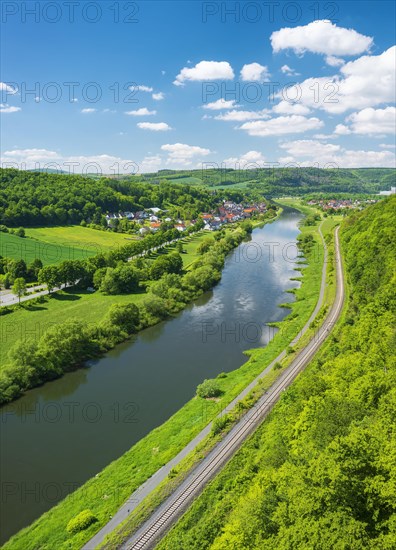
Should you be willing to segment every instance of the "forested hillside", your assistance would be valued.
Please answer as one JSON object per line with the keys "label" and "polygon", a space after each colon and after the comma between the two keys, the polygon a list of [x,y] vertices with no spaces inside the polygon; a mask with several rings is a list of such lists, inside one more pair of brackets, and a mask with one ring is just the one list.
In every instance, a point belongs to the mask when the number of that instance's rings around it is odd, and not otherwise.
{"label": "forested hillside", "polygon": [[229,195],[220,190],[214,192],[204,188],[192,187],[185,185],[176,185],[166,182],[159,184],[151,184],[132,177],[127,181],[119,182],[109,178],[93,179],[77,175],[62,175],[43,172],[33,172],[10,169],[0,169],[0,223],[7,226],[60,225],[80,223],[82,219],[100,223],[101,216],[107,212],[137,211],[152,207],[165,208],[175,208],[179,214],[186,214],[190,219],[205,210],[215,206],[221,198]]}
{"label": "forested hillside", "polygon": [[343,223],[341,234],[349,291],[348,303],[341,327],[335,331],[322,352],[289,389],[275,408],[269,418],[196,502],[193,507],[157,548],[164,549],[267,549],[280,550],[313,549],[317,550],[366,548],[391,550],[396,547],[396,380],[395,371],[396,271],[395,198],[388,199],[346,219]]}
{"label": "forested hillside", "polygon": [[336,167],[327,169],[298,167],[277,167],[275,162],[274,167],[262,168],[259,164],[251,163],[242,170],[237,170],[225,168],[176,172],[168,170],[161,171],[156,174],[147,174],[143,176],[146,181],[155,182],[171,181],[180,183],[184,182],[193,185],[203,184],[213,188],[223,187],[229,189],[241,187],[252,190],[258,189],[268,197],[293,196],[314,193],[377,193],[381,190],[389,189],[391,185],[395,185],[396,170],[388,168],[346,169]]}
{"label": "forested hillside", "polygon": [[164,170],[154,174],[95,179],[78,175],[67,175],[33,171],[23,171],[12,169],[0,169],[0,223],[10,227],[77,224],[84,220],[100,224],[101,216],[107,212],[136,211],[152,207],[170,209],[171,214],[184,219],[192,219],[201,212],[214,208],[223,198],[239,202],[245,199],[253,200],[272,197],[306,195],[314,193],[377,193],[381,189],[388,189],[394,183],[396,171],[391,169],[344,169],[322,170],[314,168],[257,168],[248,170],[232,170],[228,169],[181,171]]}

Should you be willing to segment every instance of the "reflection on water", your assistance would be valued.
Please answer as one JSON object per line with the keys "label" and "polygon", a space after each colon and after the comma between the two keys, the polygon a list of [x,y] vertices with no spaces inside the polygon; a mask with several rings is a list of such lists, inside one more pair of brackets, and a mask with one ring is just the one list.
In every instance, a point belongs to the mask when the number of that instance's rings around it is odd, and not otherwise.
{"label": "reflection on water", "polygon": [[[275,331],[266,327],[265,323],[281,320],[289,311],[277,306],[295,299],[285,290],[297,287],[299,283],[289,279],[299,275],[292,252],[298,231],[299,213],[287,209],[275,223],[254,230],[250,241],[241,245],[227,259],[221,281],[214,290],[200,297],[174,318],[147,329],[116,348],[89,368],[70,373],[60,379],[30,391],[26,396],[2,409],[0,418],[2,447],[1,464],[2,477],[10,489],[2,509],[2,541],[29,523],[67,494],[124,452],[156,426],[160,425],[194,395],[196,386],[205,378],[215,377],[219,372],[236,369],[245,361],[244,350],[266,344]],[[52,484],[60,490],[50,499],[45,497],[42,489]],[[36,487],[36,494],[26,494],[26,489]]]}

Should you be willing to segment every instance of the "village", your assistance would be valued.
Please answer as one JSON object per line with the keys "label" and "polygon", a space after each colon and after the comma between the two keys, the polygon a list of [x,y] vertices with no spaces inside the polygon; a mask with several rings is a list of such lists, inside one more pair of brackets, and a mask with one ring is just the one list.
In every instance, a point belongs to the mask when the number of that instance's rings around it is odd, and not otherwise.
{"label": "village", "polygon": [[169,212],[156,207],[148,208],[144,210],[135,212],[126,212],[110,213],[105,216],[108,227],[113,229],[118,227],[119,223],[123,220],[134,222],[140,226],[138,230],[139,234],[142,235],[152,232],[156,232],[166,225],[171,225],[179,231],[183,232],[189,227],[194,225],[200,220],[204,222],[203,230],[213,231],[217,230],[227,224],[236,222],[256,216],[260,214],[264,214],[267,210],[267,204],[263,202],[245,205],[236,203],[232,201],[224,201],[222,205],[212,211],[201,213],[198,219],[185,221],[180,219],[174,220],[166,214]]}
{"label": "village", "polygon": [[379,199],[313,199],[306,202],[310,206],[318,206],[321,210],[333,212],[351,209],[356,209],[361,210],[367,205],[376,203]]}

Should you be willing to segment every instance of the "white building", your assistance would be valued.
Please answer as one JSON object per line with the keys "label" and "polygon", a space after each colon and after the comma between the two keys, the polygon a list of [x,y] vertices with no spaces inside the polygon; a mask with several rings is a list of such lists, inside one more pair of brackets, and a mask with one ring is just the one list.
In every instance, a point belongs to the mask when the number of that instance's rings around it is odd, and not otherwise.
{"label": "white building", "polygon": [[380,191],[379,195],[384,196],[389,196],[395,194],[396,194],[396,187],[391,187],[390,191]]}

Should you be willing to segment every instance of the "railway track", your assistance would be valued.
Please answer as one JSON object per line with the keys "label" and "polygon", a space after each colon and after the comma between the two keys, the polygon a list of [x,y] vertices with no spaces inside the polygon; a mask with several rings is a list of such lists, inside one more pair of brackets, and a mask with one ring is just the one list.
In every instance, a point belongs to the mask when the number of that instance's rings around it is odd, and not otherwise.
{"label": "railway track", "polygon": [[336,281],[337,287],[336,296],[331,309],[321,326],[310,341],[298,354],[294,360],[271,387],[260,399],[253,408],[244,415],[225,437],[202,461],[188,476],[185,480],[175,491],[153,514],[121,548],[125,550],[146,550],[154,547],[159,540],[199,494],[203,488],[235,453],[250,434],[258,427],[277,401],[281,395],[311,360],[329,334],[340,315],[344,300],[344,284],[338,232],[340,228],[336,228],[335,235]]}

